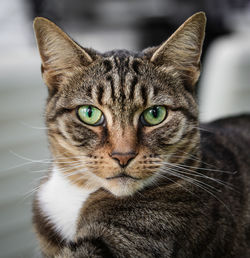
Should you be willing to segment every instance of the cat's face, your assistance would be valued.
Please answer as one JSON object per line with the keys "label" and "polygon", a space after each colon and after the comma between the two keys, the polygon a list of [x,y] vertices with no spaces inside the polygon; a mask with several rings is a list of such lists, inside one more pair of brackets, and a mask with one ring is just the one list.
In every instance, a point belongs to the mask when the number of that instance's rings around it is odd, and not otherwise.
{"label": "cat's face", "polygon": [[160,178],[167,163],[174,164],[181,164],[199,143],[199,133],[197,129],[197,106],[194,96],[194,85],[199,75],[199,62],[204,32],[205,14],[199,13],[190,18],[169,40],[159,47],[151,49],[139,54],[131,53],[127,51],[114,51],[103,54],[81,48],[52,23],[39,17],[35,23],[35,27],[39,48],[43,63],[42,70],[44,79],[49,88],[50,95],[48,99],[46,114],[50,144],[55,162],[55,166],[73,182],[81,187],[94,188],[102,187],[118,196],[129,195]]}

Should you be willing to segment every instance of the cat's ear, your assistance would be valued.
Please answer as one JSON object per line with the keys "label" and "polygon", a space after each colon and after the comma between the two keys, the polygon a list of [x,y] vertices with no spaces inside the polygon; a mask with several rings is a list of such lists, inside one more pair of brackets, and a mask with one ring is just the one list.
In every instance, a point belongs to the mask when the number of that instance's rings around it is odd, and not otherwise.
{"label": "cat's ear", "polygon": [[42,17],[38,17],[34,20],[34,24],[33,24],[37,42],[42,62],[42,72],[43,78],[48,87],[50,91],[55,91],[59,88],[61,84],[66,82],[72,76],[79,66],[87,66],[93,61],[90,55],[83,49],[78,45],[65,33],[57,26],[52,22]]}
{"label": "cat's ear", "polygon": [[155,50],[154,51],[151,57],[151,62],[157,65],[177,69],[184,78],[185,82],[190,86],[194,86],[198,79],[200,74],[200,60],[202,49],[203,42],[205,33],[206,19],[205,13],[199,12],[192,16],[182,24],[172,36]]}

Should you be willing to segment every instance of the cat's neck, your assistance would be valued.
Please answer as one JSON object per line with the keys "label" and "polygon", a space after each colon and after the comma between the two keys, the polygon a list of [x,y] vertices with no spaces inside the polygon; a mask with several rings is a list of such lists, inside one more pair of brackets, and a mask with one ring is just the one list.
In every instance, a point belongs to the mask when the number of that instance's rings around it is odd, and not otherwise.
{"label": "cat's neck", "polygon": [[64,240],[68,241],[72,240],[75,234],[76,230],[78,216],[81,208],[86,200],[89,196],[95,190],[80,188],[73,184],[60,172],[56,166],[54,166],[51,173],[50,177],[47,182],[42,185],[38,193],[38,201],[40,209],[44,216],[48,218],[50,224],[52,224],[54,229]]}

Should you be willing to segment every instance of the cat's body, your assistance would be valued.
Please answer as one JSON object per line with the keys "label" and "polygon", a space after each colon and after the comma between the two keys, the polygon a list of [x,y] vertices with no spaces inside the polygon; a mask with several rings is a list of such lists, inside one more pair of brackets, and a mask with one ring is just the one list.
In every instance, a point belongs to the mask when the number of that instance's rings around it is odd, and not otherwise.
{"label": "cat's body", "polygon": [[205,21],[204,14],[198,13],[192,17],[166,42],[162,46],[137,54],[126,51],[113,51],[102,55],[91,50],[81,48],[51,22],[40,18],[34,24],[43,63],[42,67],[43,77],[50,91],[46,113],[48,132],[53,160],[53,165],[47,179],[42,182],[34,202],[34,224],[44,255],[50,257],[229,257],[250,257],[250,158],[248,152],[250,141],[250,116],[243,116],[219,121],[199,127],[197,106],[194,91],[194,86],[199,76],[199,62],[204,32]]}
{"label": "cat's body", "polygon": [[[81,217],[78,223],[78,233],[75,241],[64,250],[62,257],[87,257],[179,257],[183,258],[198,257],[228,258],[233,257],[250,257],[250,209],[249,205],[250,199],[250,177],[249,168],[250,164],[249,155],[246,151],[250,143],[250,129],[245,130],[245,126],[250,127],[250,115],[241,117],[221,120],[206,126],[212,133],[206,132],[202,133],[202,168],[211,170],[211,166],[207,165],[213,163],[219,171],[207,171],[201,170],[204,175],[221,180],[226,184],[230,184],[240,191],[236,193],[231,189],[211,183],[211,180],[200,180],[220,190],[217,199],[205,191],[190,184],[174,187],[164,185],[143,190],[131,198],[117,199],[109,193],[101,190],[93,194],[81,211]],[[232,168],[236,173],[228,174],[221,171],[232,171]]]}

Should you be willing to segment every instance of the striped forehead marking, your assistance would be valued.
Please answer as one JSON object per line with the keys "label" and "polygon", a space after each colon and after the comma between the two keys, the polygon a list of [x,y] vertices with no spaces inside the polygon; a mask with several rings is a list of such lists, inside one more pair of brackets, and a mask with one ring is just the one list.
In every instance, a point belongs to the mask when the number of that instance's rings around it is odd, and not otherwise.
{"label": "striped forehead marking", "polygon": [[105,70],[104,74],[107,74],[105,78],[106,82],[105,85],[99,84],[96,88],[95,93],[97,101],[101,106],[103,103],[103,96],[107,94],[109,95],[109,98],[105,97],[109,104],[116,105],[125,106],[127,100],[131,103],[135,101],[139,104],[145,106],[148,100],[147,97],[148,90],[146,86],[140,83],[138,76],[140,76],[138,66],[139,68],[139,61],[134,59],[132,56],[127,56],[123,55],[117,56],[116,55],[104,60],[103,65],[104,63]]}

